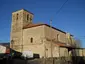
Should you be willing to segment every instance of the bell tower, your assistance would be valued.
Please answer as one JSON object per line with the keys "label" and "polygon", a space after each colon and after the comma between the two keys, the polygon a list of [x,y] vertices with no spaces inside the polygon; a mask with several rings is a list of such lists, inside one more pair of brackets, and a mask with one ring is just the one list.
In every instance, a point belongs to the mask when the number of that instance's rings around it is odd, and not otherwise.
{"label": "bell tower", "polygon": [[22,9],[20,10],[19,10],[15,12],[12,13],[12,18],[11,31],[11,36],[10,40],[11,38],[10,43],[10,47],[15,50],[21,52],[23,49],[23,27],[27,25],[32,23],[33,15],[34,14],[26,10]]}

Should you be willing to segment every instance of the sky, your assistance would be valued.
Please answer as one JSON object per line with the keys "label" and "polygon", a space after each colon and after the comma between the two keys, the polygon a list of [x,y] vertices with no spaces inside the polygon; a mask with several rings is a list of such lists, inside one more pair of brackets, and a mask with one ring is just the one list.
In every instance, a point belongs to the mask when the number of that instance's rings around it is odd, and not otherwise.
{"label": "sky", "polygon": [[0,42],[9,42],[10,40],[10,33],[12,18],[12,12],[15,12],[16,10],[25,9],[33,13],[34,14],[33,23],[43,23],[50,24],[50,20],[52,19],[52,23],[51,25],[64,31],[67,32],[71,33],[71,34],[75,36],[73,37],[80,39],[82,43],[82,47],[85,47],[85,28],[84,30],[85,24],[85,0],[68,0],[63,7],[57,14],[57,11],[61,8],[62,4],[67,0],[0,0]]}

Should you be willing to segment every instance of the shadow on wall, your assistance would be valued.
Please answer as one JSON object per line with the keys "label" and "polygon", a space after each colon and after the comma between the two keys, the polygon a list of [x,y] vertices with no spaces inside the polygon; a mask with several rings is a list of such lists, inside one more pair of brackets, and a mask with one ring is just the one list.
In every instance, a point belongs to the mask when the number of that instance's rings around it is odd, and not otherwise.
{"label": "shadow on wall", "polygon": [[78,48],[76,52],[76,49],[72,49],[74,50],[71,50],[72,54],[72,63],[75,64],[85,64],[85,58],[82,54],[82,56],[80,56],[79,50]]}

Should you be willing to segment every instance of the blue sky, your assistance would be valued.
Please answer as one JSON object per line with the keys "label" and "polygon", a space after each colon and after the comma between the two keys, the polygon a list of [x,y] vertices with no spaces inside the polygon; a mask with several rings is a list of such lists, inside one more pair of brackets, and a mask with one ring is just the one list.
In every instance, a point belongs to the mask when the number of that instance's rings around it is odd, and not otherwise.
{"label": "blue sky", "polygon": [[53,26],[62,30],[66,32],[70,32],[72,34],[76,37],[82,40],[82,47],[85,47],[85,28],[84,30],[85,22],[85,0],[68,0],[68,1],[60,11],[57,15],[56,13],[62,5],[66,0],[0,0],[0,42],[6,42],[10,41],[10,32],[11,24],[11,20],[12,16],[11,18],[12,12],[13,12],[17,10],[19,10],[23,8],[34,13],[34,17],[33,22],[36,23],[45,23],[49,24],[50,22],[51,17],[52,19],[52,26]]}

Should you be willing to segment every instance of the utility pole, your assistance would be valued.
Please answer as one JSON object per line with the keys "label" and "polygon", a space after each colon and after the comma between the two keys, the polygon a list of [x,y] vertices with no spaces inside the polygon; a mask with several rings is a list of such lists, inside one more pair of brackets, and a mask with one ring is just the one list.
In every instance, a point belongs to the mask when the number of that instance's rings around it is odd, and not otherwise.
{"label": "utility pole", "polygon": [[50,31],[51,43],[51,57],[53,57],[53,55],[52,51],[53,53],[52,48],[52,32],[51,34],[52,30],[51,32],[52,26],[51,28],[52,20],[50,20]]}
{"label": "utility pole", "polygon": [[50,32],[51,44],[51,54],[52,60],[52,64],[54,64],[53,55],[53,49],[52,38],[52,30],[51,23],[52,25],[52,20],[50,20]]}

